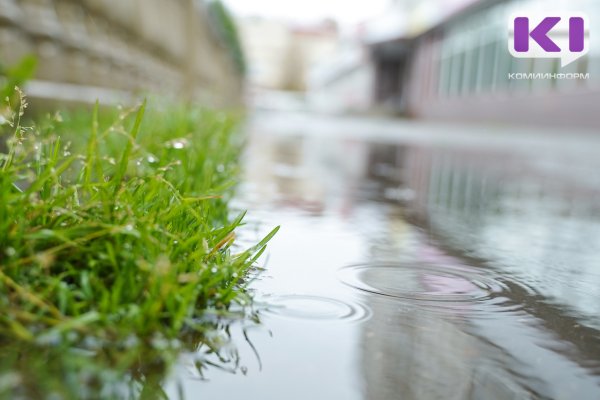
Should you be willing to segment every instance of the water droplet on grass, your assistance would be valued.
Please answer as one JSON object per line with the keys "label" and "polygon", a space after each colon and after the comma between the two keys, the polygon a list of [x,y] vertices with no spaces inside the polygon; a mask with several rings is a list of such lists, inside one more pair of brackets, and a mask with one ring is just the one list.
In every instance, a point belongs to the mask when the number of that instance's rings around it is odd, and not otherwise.
{"label": "water droplet on grass", "polygon": [[178,149],[183,149],[189,146],[189,143],[187,139],[183,138],[179,139],[176,139],[166,143],[167,148]]}

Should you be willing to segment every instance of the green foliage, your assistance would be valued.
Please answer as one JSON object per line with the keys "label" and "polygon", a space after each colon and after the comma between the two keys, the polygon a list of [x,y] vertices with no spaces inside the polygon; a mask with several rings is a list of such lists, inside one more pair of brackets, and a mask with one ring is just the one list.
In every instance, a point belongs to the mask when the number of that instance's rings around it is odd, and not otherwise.
{"label": "green foliage", "polygon": [[15,90],[16,86],[21,86],[28,80],[34,76],[37,66],[37,59],[32,55],[24,57],[18,64],[8,67],[0,66],[0,100],[3,101],[8,97],[9,99],[14,100]]}
{"label": "green foliage", "polygon": [[[257,259],[276,230],[250,249],[234,252],[235,231],[241,225],[244,214],[230,217],[227,203],[239,169],[240,142],[235,135],[235,120],[224,114],[189,108],[171,108],[147,112],[145,103],[138,109],[100,115],[97,106],[93,112],[63,117],[57,115],[32,128],[23,127],[19,121],[27,103],[21,98],[21,108],[7,119],[5,126],[13,130],[5,153],[0,152],[0,308],[0,345],[5,341],[24,344],[29,348],[55,343],[80,346],[93,340],[95,352],[107,346],[121,349],[122,344],[134,339],[138,353],[145,348],[156,349],[157,340],[180,341],[192,337],[192,348],[203,345],[214,351],[219,351],[214,316],[230,315],[233,307],[244,310],[252,303],[246,288]],[[126,352],[118,357],[129,359]]]}
{"label": "green foliage", "polygon": [[236,25],[230,13],[220,0],[212,0],[209,4],[209,12],[212,20],[219,34],[230,51],[232,57],[236,66],[241,73],[245,75],[247,67],[244,54]]}

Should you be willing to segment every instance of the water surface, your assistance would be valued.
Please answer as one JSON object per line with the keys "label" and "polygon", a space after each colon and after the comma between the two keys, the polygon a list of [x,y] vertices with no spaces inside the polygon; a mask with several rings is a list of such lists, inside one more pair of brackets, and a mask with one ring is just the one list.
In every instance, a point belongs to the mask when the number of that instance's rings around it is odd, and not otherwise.
{"label": "water surface", "polygon": [[600,174],[599,137],[499,127],[467,127],[362,119],[340,119],[294,114],[257,114],[248,127],[250,143],[246,158],[247,175],[236,206],[249,209],[250,219],[241,238],[251,243],[278,224],[283,228],[269,246],[269,255],[262,260],[267,269],[253,285],[261,315],[261,325],[238,324],[231,332],[243,365],[234,373],[211,368],[201,380],[184,357],[174,372],[166,391],[176,398],[179,389],[188,398],[337,399],[600,399]]}

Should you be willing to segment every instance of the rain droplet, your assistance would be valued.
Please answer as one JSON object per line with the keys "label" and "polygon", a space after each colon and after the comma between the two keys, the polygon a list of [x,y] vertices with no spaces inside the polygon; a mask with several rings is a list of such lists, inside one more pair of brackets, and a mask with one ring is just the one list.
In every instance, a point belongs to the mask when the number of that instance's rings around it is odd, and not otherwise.
{"label": "rain droplet", "polygon": [[183,149],[187,147],[188,147],[189,143],[187,139],[183,138],[179,139],[176,139],[171,141],[167,143],[167,148],[179,149]]}

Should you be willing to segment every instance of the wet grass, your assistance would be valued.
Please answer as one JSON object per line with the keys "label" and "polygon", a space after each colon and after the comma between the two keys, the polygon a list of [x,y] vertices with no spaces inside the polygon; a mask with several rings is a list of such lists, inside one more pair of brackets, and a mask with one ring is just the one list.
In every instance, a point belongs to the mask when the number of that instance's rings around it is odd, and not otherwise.
{"label": "wet grass", "polygon": [[[140,363],[140,353],[155,354],[159,364],[166,364],[166,347],[196,349],[203,346],[218,354],[224,327],[214,320],[248,309],[252,300],[246,289],[257,260],[276,230],[250,249],[233,251],[236,228],[241,226],[244,214],[231,217],[228,205],[237,176],[241,142],[235,134],[235,120],[223,114],[182,107],[155,108],[147,112],[145,106],[102,114],[98,109],[69,116],[54,115],[30,128],[21,122],[26,105],[23,96],[17,111],[4,117],[1,129],[6,140],[5,151],[0,151],[0,309],[0,351],[6,356],[6,348],[22,348],[38,354],[55,349],[82,349],[93,352],[86,359],[97,359],[99,354],[120,372]],[[0,386],[19,387],[24,379],[18,368],[20,356],[14,356],[15,371],[1,367]],[[106,348],[118,350],[107,355]]]}

